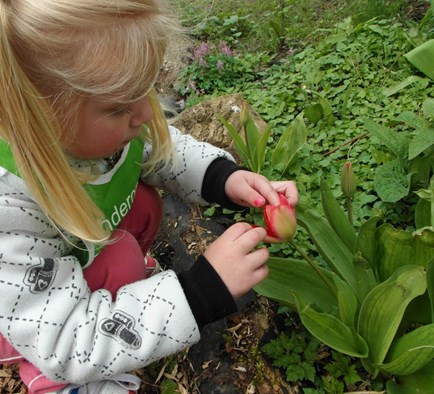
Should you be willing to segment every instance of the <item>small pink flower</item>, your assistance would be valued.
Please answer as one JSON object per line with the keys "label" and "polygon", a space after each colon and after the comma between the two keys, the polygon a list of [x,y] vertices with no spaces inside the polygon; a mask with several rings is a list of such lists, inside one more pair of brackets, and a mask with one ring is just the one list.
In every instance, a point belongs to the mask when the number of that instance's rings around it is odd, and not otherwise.
{"label": "small pink flower", "polygon": [[224,63],[220,60],[218,60],[216,64],[216,68],[220,70],[224,68]]}
{"label": "small pink flower", "polygon": [[233,56],[233,52],[226,43],[227,42],[220,42],[218,46],[218,49],[220,53],[224,55],[229,57]]}
{"label": "small pink flower", "polygon": [[265,239],[266,242],[277,243],[291,240],[296,232],[297,222],[294,206],[290,205],[285,195],[279,193],[280,203],[279,205],[266,205],[263,210],[263,213],[266,225],[267,235]]}

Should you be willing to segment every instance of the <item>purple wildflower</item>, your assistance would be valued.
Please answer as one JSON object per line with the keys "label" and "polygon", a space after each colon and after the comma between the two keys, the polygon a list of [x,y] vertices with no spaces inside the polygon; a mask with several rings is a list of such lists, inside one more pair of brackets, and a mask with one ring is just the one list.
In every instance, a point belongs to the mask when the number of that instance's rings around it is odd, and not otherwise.
{"label": "purple wildflower", "polygon": [[233,56],[233,52],[229,47],[226,42],[220,42],[218,46],[218,49],[220,53],[224,55],[229,57]]}

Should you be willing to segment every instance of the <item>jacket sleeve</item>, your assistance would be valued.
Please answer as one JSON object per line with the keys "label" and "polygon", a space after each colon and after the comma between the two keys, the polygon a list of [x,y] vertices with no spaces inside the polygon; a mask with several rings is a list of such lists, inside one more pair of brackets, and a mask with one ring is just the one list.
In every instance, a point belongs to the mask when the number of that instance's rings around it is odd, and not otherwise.
{"label": "jacket sleeve", "polygon": [[39,207],[28,195],[20,179],[4,171],[0,175],[0,332],[18,352],[50,378],[57,381],[78,383],[103,379],[108,376],[142,367],[156,360],[178,351],[198,341],[200,336],[198,327],[179,280],[173,271],[167,271],[146,280],[127,285],[120,289],[114,301],[105,289],[90,293],[77,258],[70,256],[71,247],[69,242],[53,227]]}
{"label": "jacket sleeve", "polygon": [[[224,158],[233,162],[233,158],[228,152],[213,146],[209,143],[199,142],[189,135],[183,134],[177,129],[173,127],[169,127],[174,148],[173,157],[171,161],[165,165],[157,166],[154,172],[143,178],[144,182],[150,185],[161,188],[169,192],[174,193],[188,202],[200,203],[204,205],[208,203],[202,196],[202,188],[205,175],[212,162],[219,158]],[[152,147],[148,144],[145,148],[143,161],[146,161],[150,154]]]}

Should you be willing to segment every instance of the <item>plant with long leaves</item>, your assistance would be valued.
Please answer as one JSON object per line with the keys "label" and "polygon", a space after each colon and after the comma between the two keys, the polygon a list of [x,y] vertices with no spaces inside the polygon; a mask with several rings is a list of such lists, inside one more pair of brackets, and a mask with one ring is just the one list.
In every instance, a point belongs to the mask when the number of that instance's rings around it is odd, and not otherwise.
{"label": "plant with long leaves", "polygon": [[[308,205],[301,203],[297,206],[297,221],[307,231],[327,268],[303,251],[293,239],[289,242],[304,259],[270,257],[268,264],[270,273],[267,279],[255,288],[257,292],[297,311],[304,326],[318,339],[335,350],[351,356],[360,358],[366,370],[375,378],[379,373],[389,379],[390,393],[399,393],[401,383],[411,384],[425,392],[428,383],[409,377],[434,366],[434,232],[431,226],[416,232],[395,229],[387,223],[381,224],[381,218],[376,216],[363,223],[358,232],[356,232],[324,179],[321,183],[321,194],[324,216]],[[429,381],[429,389],[434,383],[434,374]]]}
{"label": "plant with long leaves", "polygon": [[[234,142],[237,151],[245,165],[255,172],[260,173],[264,167],[268,140],[272,131],[272,127],[268,126],[262,131],[258,129],[249,110],[248,103],[244,100],[240,113],[241,130],[237,130],[237,128],[220,116],[220,120],[230,134]],[[307,130],[302,115],[299,115],[284,132],[280,137],[271,157],[271,165],[283,165],[282,174],[286,171],[296,156],[297,152],[302,148],[306,141],[307,135]]]}

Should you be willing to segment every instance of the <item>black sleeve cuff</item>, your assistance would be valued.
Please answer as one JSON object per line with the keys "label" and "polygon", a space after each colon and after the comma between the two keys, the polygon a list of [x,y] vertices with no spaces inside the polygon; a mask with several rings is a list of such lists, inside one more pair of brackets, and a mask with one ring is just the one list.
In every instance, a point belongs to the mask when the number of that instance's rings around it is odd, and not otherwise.
{"label": "black sleeve cuff", "polygon": [[234,300],[223,281],[205,257],[201,255],[189,270],[179,274],[178,277],[200,330],[207,324],[221,319],[237,311],[237,306]]}
{"label": "black sleeve cuff", "polygon": [[232,161],[222,158],[218,158],[209,165],[204,177],[201,193],[203,198],[210,203],[216,203],[225,208],[238,211],[246,209],[246,208],[232,202],[227,196],[225,192],[225,184],[229,176],[234,172],[238,170],[248,170],[247,168],[239,166]]}

